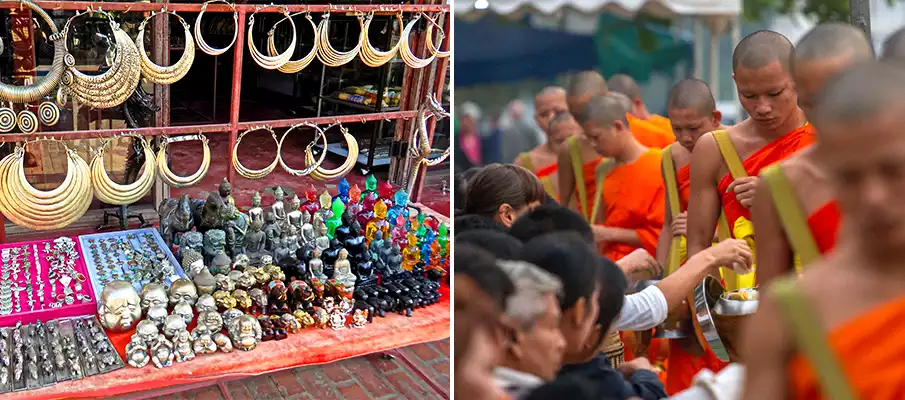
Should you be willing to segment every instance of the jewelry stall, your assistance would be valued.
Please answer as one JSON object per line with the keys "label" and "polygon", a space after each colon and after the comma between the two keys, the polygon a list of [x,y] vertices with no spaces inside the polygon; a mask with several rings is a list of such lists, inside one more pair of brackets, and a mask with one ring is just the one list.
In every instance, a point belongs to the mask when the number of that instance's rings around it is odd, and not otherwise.
{"label": "jewelry stall", "polygon": [[[0,70],[13,71],[0,85],[0,212],[9,222],[0,228],[0,391],[2,398],[98,397],[174,387],[183,388],[378,352],[391,352],[403,346],[449,338],[449,219],[419,203],[427,169],[445,163],[450,151],[434,149],[435,125],[449,115],[443,104],[449,61],[449,6],[441,0],[423,0],[408,4],[235,4],[220,0],[193,3],[0,0],[10,34],[0,52]],[[383,136],[389,160],[389,179],[379,179],[372,173],[377,145]],[[229,102],[218,101],[218,86],[229,85]],[[428,382],[442,396],[448,390]],[[362,165],[361,178],[349,174]],[[326,102],[343,109],[324,110]],[[358,79],[344,85],[344,75]],[[216,111],[228,103],[229,114]],[[320,74],[318,86],[307,85]]]}

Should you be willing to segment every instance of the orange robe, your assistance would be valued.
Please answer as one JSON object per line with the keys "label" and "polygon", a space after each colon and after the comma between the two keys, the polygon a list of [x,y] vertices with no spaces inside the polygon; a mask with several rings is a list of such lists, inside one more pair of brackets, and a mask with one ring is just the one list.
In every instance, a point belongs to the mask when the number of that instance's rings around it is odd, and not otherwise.
{"label": "orange robe", "polygon": [[[687,353],[679,344],[679,340],[669,340],[669,354],[667,378],[665,382],[667,393],[671,396],[688,388],[691,384],[695,375],[703,369],[708,369],[714,372],[718,372],[725,367],[728,363],[720,361],[708,347],[702,356],[697,356]],[[676,180],[679,191],[680,204],[683,212],[687,210],[690,193],[690,163],[676,171]]]}
{"label": "orange robe", "polygon": [[[828,344],[848,381],[848,385],[856,398],[867,400],[897,400],[905,398],[905,344],[896,333],[905,329],[905,297],[901,297],[871,310],[831,330],[827,338]],[[811,400],[824,399],[818,378],[809,360],[798,354],[790,363],[788,369],[791,398],[799,400]]]}
{"label": "orange robe", "polygon": [[672,131],[671,121],[667,118],[656,114],[652,114],[648,121],[657,127],[672,134],[674,140],[674,135]]}
{"label": "orange robe", "polygon": [[530,153],[521,153],[516,159],[517,164],[528,169],[536,175],[541,182],[548,195],[549,195],[558,201],[558,194],[554,189],[555,185],[554,184],[555,176],[558,171],[558,162],[554,162],[548,165],[535,170]]}
{"label": "orange robe", "polygon": [[832,200],[816,210],[809,216],[807,222],[820,252],[824,255],[834,248],[838,234],[839,226],[841,219],[841,213],[836,200]]}
{"label": "orange robe", "polygon": [[[815,140],[812,124],[806,124],[767,144],[742,162],[744,168],[749,176],[758,176],[763,168],[788,158],[800,150],[813,144]],[[718,183],[717,188],[721,197],[721,202],[729,227],[732,228],[737,220],[743,217],[750,221],[751,219],[750,211],[739,203],[734,192],[727,192],[728,187],[733,181],[731,174],[727,173]]]}
{"label": "orange robe", "polygon": [[[605,177],[602,200],[605,213],[604,226],[635,230],[642,244],[642,248],[655,255],[660,231],[664,222],[664,196],[665,188],[660,171],[661,161],[661,150],[651,149],[631,164],[617,166]],[[603,255],[616,262],[639,247],[622,243],[608,243]]]}
{"label": "orange robe", "polygon": [[667,128],[662,127],[662,122],[655,123],[650,120],[643,120],[635,117],[630,114],[626,114],[629,125],[629,129],[638,142],[647,147],[652,148],[661,149],[675,142],[675,137],[672,132],[671,127]]}
{"label": "orange robe", "polygon": [[[584,182],[578,182],[579,177],[575,176],[576,181],[575,184],[574,200],[577,207],[578,212],[583,215],[589,215],[592,213],[588,209],[594,206],[594,198],[596,191],[596,167],[603,159],[601,156],[591,161],[585,162],[582,166],[582,170]],[[578,189],[578,185],[584,185],[585,189],[585,198],[581,199],[580,193]]]}

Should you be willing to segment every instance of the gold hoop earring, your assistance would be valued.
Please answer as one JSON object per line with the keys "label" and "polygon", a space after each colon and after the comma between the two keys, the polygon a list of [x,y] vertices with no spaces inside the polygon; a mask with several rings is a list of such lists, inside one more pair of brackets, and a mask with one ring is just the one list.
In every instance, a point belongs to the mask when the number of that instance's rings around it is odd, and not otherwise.
{"label": "gold hoop earring", "polygon": [[[292,126],[282,135],[278,145],[280,151],[278,155],[278,161],[282,168],[291,175],[299,177],[308,175],[321,166],[327,154],[327,140],[325,132],[319,126],[307,122],[303,122]],[[282,156],[282,146],[284,141],[290,132],[302,126],[310,127],[314,129],[316,134],[323,140],[323,150],[319,159],[315,162],[307,162],[307,155],[306,158],[306,169],[298,170],[292,168],[287,165]],[[310,152],[317,140],[316,136],[306,148],[306,154]]]}
{"label": "gold hoop earring", "polygon": [[[342,134],[347,144],[348,150],[348,154],[344,163],[337,168],[333,169],[325,169],[321,167],[316,167],[310,174],[313,178],[323,181],[332,181],[342,178],[350,172],[357,162],[359,151],[359,145],[354,136],[350,134],[348,129],[341,125],[339,125]],[[306,164],[310,166],[315,164],[313,153],[309,147],[306,151]],[[324,152],[328,151],[325,145]]]}
{"label": "gold hoop earring", "polygon": [[[291,35],[292,39],[287,49],[282,53],[272,56],[267,56],[259,52],[255,45],[253,35],[253,29],[255,20],[254,13],[249,17],[249,21],[247,37],[247,45],[252,58],[257,64],[263,68],[270,70],[278,69],[286,64],[291,58],[296,46],[297,40],[297,32],[295,22],[289,16],[288,11],[284,11],[285,18],[289,20],[292,32]],[[268,37],[273,37],[275,26],[268,32]]]}
{"label": "gold hoop earring", "polygon": [[[195,38],[199,49],[209,55],[215,56],[223,54],[232,47],[237,39],[238,29],[238,14],[234,4],[228,2],[223,0],[209,0],[204,2],[196,19],[194,29]],[[201,28],[201,23],[203,15],[208,5],[217,2],[222,2],[228,6],[233,10],[234,30],[234,34],[230,44],[223,48],[219,49],[210,46],[203,38]]]}
{"label": "gold hoop earring", "polygon": [[103,157],[109,140],[104,142],[96,151],[90,165],[91,175],[91,181],[95,191],[95,196],[103,203],[114,205],[126,205],[133,204],[145,196],[153,188],[157,167],[153,150],[146,139],[137,135],[126,135],[140,141],[145,160],[142,174],[132,184],[119,184],[111,180],[105,169]]}
{"label": "gold hoop earring", "polygon": [[[140,56],[141,70],[142,75],[147,79],[152,82],[160,84],[172,84],[182,79],[188,72],[193,64],[195,53],[195,43],[192,37],[188,23],[180,16],[174,12],[153,12],[150,16],[143,20],[139,27],[138,35],[136,39],[137,48]],[[148,21],[160,13],[174,15],[182,25],[184,29],[185,46],[182,55],[178,61],[172,65],[166,67],[155,64],[147,55],[144,45],[144,38],[145,28]]]}
{"label": "gold hoop earring", "polygon": [[[210,165],[210,150],[208,140],[204,135],[190,135],[173,138],[166,138],[161,142],[161,146],[156,157],[158,167],[161,179],[167,184],[174,187],[181,188],[194,185],[201,181],[207,173]],[[168,145],[173,143],[193,140],[197,140],[201,141],[203,148],[202,162],[197,171],[191,175],[184,177],[176,176],[169,168],[166,152]]]}
{"label": "gold hoop earring", "polygon": [[318,25],[318,57],[322,63],[330,67],[339,67],[353,60],[358,54],[362,46],[361,33],[359,37],[358,44],[351,50],[343,52],[338,51],[330,44],[329,37],[329,21],[330,15],[329,12],[324,14],[322,19]]}
{"label": "gold hoop earring", "polygon": [[[232,165],[239,175],[245,178],[255,180],[263,178],[272,172],[276,167],[278,163],[281,145],[282,143],[276,139],[276,135],[272,128],[264,126],[250,128],[239,135],[232,150]],[[241,164],[238,158],[238,147],[245,135],[258,130],[265,130],[269,132],[277,147],[276,155],[271,163],[263,169],[250,169]]]}
{"label": "gold hoop earring", "polygon": [[411,50],[409,42],[411,33],[415,25],[420,18],[420,15],[416,15],[406,26],[401,36],[401,44],[399,50],[400,56],[409,67],[417,69],[424,68],[432,62],[436,56],[433,54],[426,58],[422,59],[416,56]]}
{"label": "gold hoop earring", "polygon": [[[281,72],[290,74],[299,72],[308,66],[316,58],[318,46],[317,33],[317,26],[314,24],[313,19],[310,14],[306,12],[306,18],[310,24],[315,37],[312,48],[307,54],[298,60],[292,61],[293,60],[288,61],[282,66],[277,69]],[[283,21],[301,13],[295,13],[277,22],[271,30],[268,35],[267,43],[268,47],[268,52],[270,56],[276,56],[278,53],[275,47],[274,39],[275,35],[273,33],[278,25]]]}
{"label": "gold hoop earring", "polygon": [[[397,41],[395,45],[386,51],[381,51],[373,47],[369,40],[369,30],[371,22],[373,21],[374,14],[372,11],[368,16],[363,18],[359,15],[359,22],[361,27],[362,33],[361,41],[362,45],[360,53],[360,57],[363,62],[370,67],[380,67],[393,59],[398,53],[401,42],[401,40]],[[401,30],[403,26],[401,13],[395,15]],[[390,28],[392,31],[392,23],[390,23]]]}

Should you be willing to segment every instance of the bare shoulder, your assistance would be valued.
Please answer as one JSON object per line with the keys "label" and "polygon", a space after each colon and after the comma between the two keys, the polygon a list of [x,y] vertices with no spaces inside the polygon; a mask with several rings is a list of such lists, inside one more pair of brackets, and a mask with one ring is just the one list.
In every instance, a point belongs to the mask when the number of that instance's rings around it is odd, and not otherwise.
{"label": "bare shoulder", "polygon": [[694,149],[691,154],[691,158],[692,170],[705,172],[709,180],[715,180],[717,174],[722,164],[722,157],[720,154],[718,146],[711,131],[701,136],[696,143]]}

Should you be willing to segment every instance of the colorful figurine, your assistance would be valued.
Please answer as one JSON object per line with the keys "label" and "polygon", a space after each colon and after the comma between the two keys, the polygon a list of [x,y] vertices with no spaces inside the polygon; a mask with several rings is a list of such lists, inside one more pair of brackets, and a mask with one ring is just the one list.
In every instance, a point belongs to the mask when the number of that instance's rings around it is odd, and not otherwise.
{"label": "colorful figurine", "polygon": [[449,237],[448,226],[444,223],[439,225],[438,231],[439,235],[438,238],[441,247],[446,248],[449,241]]}
{"label": "colorful figurine", "polygon": [[415,264],[420,261],[420,253],[417,244],[418,241],[416,236],[410,232],[407,237],[408,246],[402,250],[402,269],[406,271],[410,271],[414,269]]}
{"label": "colorful figurine", "polygon": [[322,219],[325,221],[332,217],[332,197],[326,189],[319,195],[319,206],[320,208],[318,212],[322,215]]}
{"label": "colorful figurine", "polygon": [[378,193],[381,199],[388,203],[388,207],[393,207],[394,195],[394,188],[392,184],[388,181],[382,181],[378,186]]}
{"label": "colorful figurine", "polygon": [[310,214],[313,215],[320,209],[320,205],[318,201],[317,191],[313,185],[309,184],[305,189],[304,194],[306,201],[302,205],[302,209],[303,209]]}
{"label": "colorful figurine", "polygon": [[396,217],[395,221],[395,225],[391,232],[391,236],[392,242],[402,245],[406,245],[406,237],[407,233],[406,224],[406,219],[401,214]]}
{"label": "colorful figurine", "polygon": [[332,239],[335,235],[336,228],[342,224],[342,218],[344,214],[345,210],[345,204],[339,199],[335,199],[332,203],[332,214],[328,220],[325,223],[328,229],[328,237]]}
{"label": "colorful figurine", "polygon": [[349,200],[345,203],[347,203],[347,209],[350,209],[355,216],[362,211],[363,207],[361,203],[361,191],[358,185],[356,184],[351,187],[348,194]]}
{"label": "colorful figurine", "polygon": [[366,242],[369,246],[373,239],[376,231],[380,230],[385,236],[388,231],[389,225],[385,218],[387,213],[387,204],[383,201],[378,201],[374,207],[374,216],[367,224],[365,234],[366,238]]}
{"label": "colorful figurine", "polygon": [[373,174],[369,174],[366,178],[365,183],[366,191],[362,195],[361,199],[364,203],[364,196],[367,196],[370,192],[377,196],[377,189],[378,183],[376,178]]}
{"label": "colorful figurine", "polygon": [[346,178],[344,178],[338,183],[337,187],[338,193],[335,199],[338,199],[344,203],[348,203],[350,200],[350,185]]}

